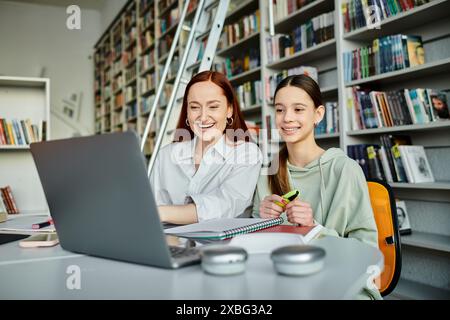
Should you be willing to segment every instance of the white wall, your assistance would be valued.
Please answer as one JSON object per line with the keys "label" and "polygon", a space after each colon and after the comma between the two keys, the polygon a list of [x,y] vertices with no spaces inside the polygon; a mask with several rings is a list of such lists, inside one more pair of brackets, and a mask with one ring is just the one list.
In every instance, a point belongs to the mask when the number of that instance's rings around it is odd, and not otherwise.
{"label": "white wall", "polygon": [[[61,109],[63,99],[78,91],[83,93],[80,122],[93,133],[94,129],[93,62],[90,56],[93,51],[93,47],[102,32],[101,23],[102,19],[99,11],[81,8],[81,30],[69,30],[66,26],[67,15],[65,7],[0,1],[0,74],[11,76],[40,76],[41,69],[45,68],[44,76],[50,78],[51,84],[51,109]],[[52,115],[51,120],[52,139],[63,138],[72,136],[74,130],[56,117]]]}
{"label": "white wall", "polygon": [[102,35],[103,33],[116,16],[118,13],[123,7],[127,1],[128,0],[106,0],[101,11],[101,31]]}

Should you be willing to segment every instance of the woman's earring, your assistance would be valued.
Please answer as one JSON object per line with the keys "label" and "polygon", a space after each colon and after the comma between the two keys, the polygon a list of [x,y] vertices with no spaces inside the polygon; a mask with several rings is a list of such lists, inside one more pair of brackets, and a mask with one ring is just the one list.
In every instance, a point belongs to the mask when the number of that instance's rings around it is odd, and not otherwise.
{"label": "woman's earring", "polygon": [[185,121],[185,122],[188,128],[189,127],[190,127],[187,117]]}
{"label": "woman's earring", "polygon": [[[234,121],[233,117],[229,117],[231,118],[227,118],[227,124],[229,126],[231,126],[232,125]],[[231,124],[228,120],[230,120],[231,119]]]}
{"label": "woman's earring", "polygon": [[319,123],[314,123],[314,127],[316,128],[318,124]]}

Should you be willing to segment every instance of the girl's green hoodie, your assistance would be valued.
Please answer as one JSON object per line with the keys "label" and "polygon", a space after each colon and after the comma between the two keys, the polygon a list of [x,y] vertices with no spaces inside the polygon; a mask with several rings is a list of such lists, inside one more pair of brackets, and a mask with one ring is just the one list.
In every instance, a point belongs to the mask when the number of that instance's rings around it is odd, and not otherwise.
{"label": "girl's green hoodie", "polygon": [[[298,189],[300,193],[300,200],[310,203],[313,210],[315,222],[324,226],[320,236],[333,236],[355,238],[377,248],[378,244],[377,229],[370,201],[366,179],[358,163],[346,156],[342,150],[337,148],[330,148],[320,157],[302,168],[293,166],[288,161],[287,165],[289,181],[292,189]],[[268,176],[261,175],[258,182],[253,205],[253,217],[259,217],[259,209],[260,201],[268,195],[272,194],[268,184]],[[357,298],[367,297],[381,300],[381,295],[376,291],[365,289],[364,293]],[[286,214],[282,213],[283,218],[287,221]]]}

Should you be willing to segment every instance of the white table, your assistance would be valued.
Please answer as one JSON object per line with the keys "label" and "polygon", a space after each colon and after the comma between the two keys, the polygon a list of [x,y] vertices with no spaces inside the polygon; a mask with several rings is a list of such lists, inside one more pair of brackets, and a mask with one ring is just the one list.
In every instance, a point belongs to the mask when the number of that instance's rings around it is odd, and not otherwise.
{"label": "white table", "polygon": [[[169,270],[76,254],[62,249],[59,245],[51,248],[24,249],[19,247],[17,242],[0,245],[0,299],[178,299],[182,300],[197,299],[201,300],[220,299],[351,299],[364,287],[370,274],[368,267],[374,265],[383,270],[383,257],[380,251],[354,239],[347,239],[331,237],[314,240],[313,244],[322,247],[326,250],[325,266],[323,270],[316,274],[303,277],[292,277],[277,275],[268,254],[250,255],[245,274],[231,276],[215,276],[204,274],[199,264],[175,270]],[[80,271],[80,289],[69,289],[67,284],[69,278],[69,285],[74,275],[67,273],[69,266],[77,266]]]}

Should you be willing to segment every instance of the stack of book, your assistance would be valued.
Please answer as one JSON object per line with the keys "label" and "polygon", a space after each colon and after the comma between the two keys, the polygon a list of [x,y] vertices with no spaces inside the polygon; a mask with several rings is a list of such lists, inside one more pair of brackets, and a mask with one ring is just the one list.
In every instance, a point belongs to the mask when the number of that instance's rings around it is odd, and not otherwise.
{"label": "stack of book", "polygon": [[352,122],[352,129],[357,130],[415,124],[424,124],[437,121],[449,120],[449,115],[450,111],[449,107],[450,97],[448,92],[432,89],[406,89],[390,91],[371,91],[355,86],[346,89],[347,99],[347,107],[351,110]]}
{"label": "stack of book", "polygon": [[344,0],[341,7],[341,12],[343,17],[345,33],[360,28],[368,26],[369,27],[373,26],[385,19],[429,2],[429,0]]}
{"label": "stack of book", "polygon": [[9,121],[3,118],[0,118],[0,145],[28,145],[34,142],[45,141],[46,137],[46,121],[40,121],[38,125],[32,124],[30,119],[22,120],[13,119]]}
{"label": "stack of book", "polygon": [[268,51],[268,62],[271,63],[285,57],[289,56],[313,46],[334,38],[334,12],[329,12],[318,16],[308,21],[304,24],[298,26],[289,34],[278,34],[273,37],[269,37],[266,39]]}
{"label": "stack of book", "polygon": [[261,80],[254,81],[250,81],[246,82],[236,87],[235,86],[235,90],[239,103],[241,109],[244,110],[252,106],[258,105],[262,103],[262,92]]}
{"label": "stack of book", "polygon": [[[1,196],[0,200],[2,203],[8,214],[17,214],[20,212],[19,211],[12,193],[11,187],[8,184],[8,186],[1,188],[0,189]],[[2,211],[0,208],[0,212]]]}
{"label": "stack of book", "polygon": [[348,52],[343,52],[344,68],[344,78],[346,82],[365,78],[384,73],[403,69],[420,65],[425,63],[425,54],[421,37],[419,36],[397,34],[374,39],[371,45]]}
{"label": "stack of book", "polygon": [[321,122],[317,125],[314,131],[316,135],[336,133],[340,132],[339,131],[339,119],[338,102],[326,102],[324,106],[325,108],[325,115]]}
{"label": "stack of book", "polygon": [[273,103],[273,97],[275,90],[277,86],[282,80],[288,76],[293,75],[299,75],[303,74],[307,75],[313,79],[318,83],[318,72],[317,68],[309,66],[301,66],[282,71],[267,77],[266,76],[265,87],[266,96],[268,100],[268,103]]}
{"label": "stack of book", "polygon": [[380,135],[381,145],[362,144],[356,145],[351,145],[347,147],[348,155],[360,164],[366,178],[384,180],[388,182],[421,183],[435,181],[425,150],[423,146],[413,145],[409,136],[397,135],[398,136],[388,135]]}

